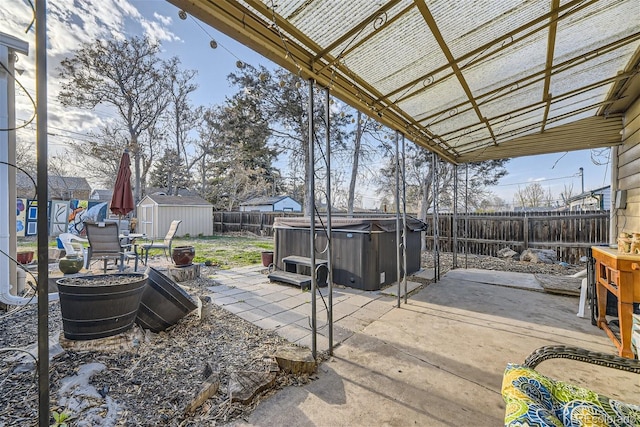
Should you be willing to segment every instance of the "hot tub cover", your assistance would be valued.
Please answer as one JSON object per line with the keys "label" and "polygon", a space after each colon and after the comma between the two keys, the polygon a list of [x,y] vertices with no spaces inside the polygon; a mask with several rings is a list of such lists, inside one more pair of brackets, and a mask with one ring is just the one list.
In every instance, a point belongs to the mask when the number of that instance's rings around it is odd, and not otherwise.
{"label": "hot tub cover", "polygon": [[[332,218],[332,230],[359,232],[396,232],[396,221],[395,217],[372,217],[370,218]],[[280,229],[291,228],[310,228],[310,217],[286,217],[284,218],[275,218],[274,223],[274,228]],[[407,228],[411,231],[421,231],[426,229],[427,224],[416,218],[412,217],[407,217]],[[322,223],[316,219],[315,227],[319,229],[324,228]]]}

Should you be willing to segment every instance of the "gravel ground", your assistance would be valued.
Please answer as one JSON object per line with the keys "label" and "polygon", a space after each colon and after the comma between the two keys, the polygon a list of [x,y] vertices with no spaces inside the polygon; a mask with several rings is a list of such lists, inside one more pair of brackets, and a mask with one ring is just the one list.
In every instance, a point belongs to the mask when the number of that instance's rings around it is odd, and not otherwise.
{"label": "gravel ground", "polygon": [[[586,269],[586,263],[576,265],[572,264],[565,265],[557,263],[553,264],[534,263],[509,259],[503,259],[489,256],[468,254],[466,258],[464,254],[458,254],[457,260],[458,268],[470,268],[505,271],[539,274],[562,275],[572,275],[582,270]],[[453,253],[444,252],[440,254],[440,271],[442,275],[453,268]],[[425,268],[433,268],[434,264],[434,257],[433,252],[423,252],[422,257],[422,266]]]}
{"label": "gravel ground", "polygon": [[[264,330],[212,304],[206,304],[205,315],[200,319],[193,313],[165,332],[154,334],[135,327],[128,337],[135,337],[130,351],[101,351],[67,350],[50,361],[50,391],[52,412],[70,412],[72,426],[211,426],[242,417],[247,414],[265,397],[284,386],[304,384],[314,378],[277,373],[275,388],[266,391],[249,405],[228,401],[227,390],[230,374],[235,371],[265,371],[272,367],[272,356],[276,349],[289,343],[272,332]],[[33,360],[29,357],[13,361],[18,352],[0,352],[0,426],[37,426],[37,411],[38,389]],[[0,348],[26,348],[37,342],[37,314],[34,305],[0,316]],[[184,415],[184,409],[201,388],[206,376],[204,372],[207,363],[220,373],[220,388],[217,394],[192,414]],[[94,363],[103,364],[89,381],[96,390],[77,388],[76,396],[69,397],[68,377],[81,373],[81,367],[95,367]],[[61,329],[61,316],[58,302],[49,304],[49,328],[51,336],[58,336]],[[205,295],[207,286],[216,285],[206,278],[184,283],[192,296]]]}

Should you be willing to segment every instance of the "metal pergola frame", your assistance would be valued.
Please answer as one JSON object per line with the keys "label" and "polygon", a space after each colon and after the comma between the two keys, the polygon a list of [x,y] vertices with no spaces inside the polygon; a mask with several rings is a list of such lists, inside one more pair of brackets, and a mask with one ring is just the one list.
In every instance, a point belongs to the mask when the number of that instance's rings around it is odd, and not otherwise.
{"label": "metal pergola frame", "polygon": [[[338,98],[396,131],[396,143],[400,133],[409,140],[433,152],[434,170],[439,157],[456,165],[474,161],[615,145],[621,143],[622,120],[620,115],[640,93],[637,82],[640,63],[640,32],[609,42],[602,41],[589,55],[583,54],[554,65],[554,50],[556,46],[558,23],[587,10],[598,0],[571,0],[560,6],[559,0],[552,0],[549,11],[500,34],[492,40],[456,57],[443,35],[439,24],[425,0],[414,0],[372,32],[356,41],[337,56],[330,54],[334,48],[353,38],[374,21],[401,4],[402,0],[387,1],[346,30],[330,44],[323,47],[281,15],[264,2],[257,0],[167,0],[171,3],[256,51],[286,69],[309,80],[310,99],[309,130],[310,161],[313,166],[312,96],[314,83],[326,88],[328,102],[330,91]],[[473,93],[464,71],[542,30],[548,30],[545,69],[502,84],[502,91],[544,81],[542,92],[538,101],[518,108],[518,113],[544,106],[544,113],[540,120],[504,134],[494,131],[494,125],[503,115],[488,118],[481,112],[482,102],[493,101],[502,94],[500,89],[493,89],[479,95]],[[386,93],[348,67],[342,58],[375,38],[377,31],[388,29],[415,9],[419,11],[446,59],[447,63],[429,70]],[[489,135],[464,146],[431,130],[427,121],[451,111],[452,106],[442,106],[439,113],[413,115],[401,108],[399,103],[429,90],[437,82],[433,76],[450,68],[451,72],[440,79],[455,76],[467,97],[466,101],[456,104],[454,117],[463,108],[474,112],[478,121],[454,130],[461,133],[486,130]],[[630,45],[638,46],[622,72],[555,96],[550,91],[550,80],[556,74],[605,54]],[[36,0],[37,160],[38,182],[47,182],[46,0]],[[48,263],[40,263],[38,270],[38,334],[39,426],[49,425],[48,326]],[[552,106],[556,103],[600,86],[612,84],[605,98],[558,116],[549,117]],[[39,186],[37,194],[39,204],[38,229],[46,229],[46,186]],[[313,352],[316,356],[315,292],[317,283],[314,276],[312,283],[312,302]],[[38,234],[38,259],[48,260],[46,232]],[[310,194],[311,218],[315,215],[314,167],[310,167]],[[311,219],[311,265],[315,265],[314,223]],[[579,120],[549,129],[549,124],[571,118],[576,115]],[[634,94],[623,99],[619,94],[631,87]],[[595,117],[579,117],[597,108]],[[398,217],[400,190],[397,184],[396,194]],[[330,185],[330,163],[327,162],[327,185]],[[420,82],[425,82],[424,87],[410,92]],[[434,217],[437,217],[437,196],[434,200]],[[437,244],[434,240],[434,257],[438,256]],[[330,187],[326,197],[330,206]],[[328,217],[330,242],[330,207]],[[436,261],[436,277],[440,276]],[[330,334],[330,350],[334,339]],[[390,98],[402,93],[395,101]],[[329,314],[331,329],[333,317]],[[399,236],[396,245],[401,246]]]}

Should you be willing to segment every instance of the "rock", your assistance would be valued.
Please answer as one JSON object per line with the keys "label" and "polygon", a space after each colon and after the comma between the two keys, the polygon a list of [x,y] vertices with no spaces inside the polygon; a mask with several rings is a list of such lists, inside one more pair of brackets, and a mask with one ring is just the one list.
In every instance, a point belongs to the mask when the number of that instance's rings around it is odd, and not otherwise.
{"label": "rock", "polygon": [[308,348],[290,346],[288,347],[284,347],[277,350],[274,356],[278,364],[282,370],[288,373],[299,374],[310,374],[315,372],[317,366],[311,352]]}
{"label": "rock", "polygon": [[239,372],[231,372],[228,387],[228,395],[231,402],[240,402],[244,404],[248,403],[259,393],[274,386],[276,374],[270,372],[260,371],[241,371]]}
{"label": "rock", "polygon": [[529,262],[533,263],[537,263],[552,264],[556,262],[556,253],[554,250],[542,249],[525,249],[520,256],[520,260]]}
{"label": "rock", "polygon": [[215,373],[218,372],[218,364],[212,360],[211,361],[207,361],[204,368],[203,373],[204,378],[208,378]]}
{"label": "rock", "polygon": [[515,251],[509,248],[502,248],[504,249],[500,249],[497,253],[497,257],[500,258],[506,258],[517,259],[519,258],[519,254]]}
{"label": "rock", "polygon": [[196,396],[185,408],[184,413],[190,413],[194,411],[204,403],[209,398],[217,393],[220,385],[219,373],[214,372],[205,380],[200,390]]}
{"label": "rock", "polygon": [[196,312],[196,316],[199,318],[200,322],[205,322],[211,317],[213,309],[212,299],[208,296],[198,298],[197,303],[198,301],[198,306]]}
{"label": "rock", "polygon": [[586,263],[588,261],[588,257],[586,256],[582,256],[581,258],[580,256],[579,262],[584,263]]}

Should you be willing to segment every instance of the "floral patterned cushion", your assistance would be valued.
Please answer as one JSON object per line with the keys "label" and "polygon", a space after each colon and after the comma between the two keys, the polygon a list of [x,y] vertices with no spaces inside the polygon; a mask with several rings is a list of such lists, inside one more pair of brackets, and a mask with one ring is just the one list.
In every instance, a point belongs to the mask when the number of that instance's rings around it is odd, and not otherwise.
{"label": "floral patterned cushion", "polygon": [[502,394],[506,404],[505,427],[535,427],[539,426],[544,427],[552,426],[591,427],[612,426],[617,427],[640,426],[640,406],[623,403],[595,393],[587,389],[574,386],[563,382],[550,379],[527,367],[515,364],[509,364],[505,371],[502,387]]}

